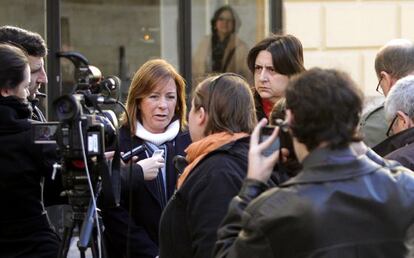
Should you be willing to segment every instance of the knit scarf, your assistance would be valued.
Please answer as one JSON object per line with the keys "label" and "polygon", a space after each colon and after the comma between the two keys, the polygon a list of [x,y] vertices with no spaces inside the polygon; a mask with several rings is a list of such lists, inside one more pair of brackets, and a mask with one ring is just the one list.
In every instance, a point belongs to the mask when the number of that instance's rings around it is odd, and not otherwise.
{"label": "knit scarf", "polygon": [[175,120],[177,121],[172,122],[167,128],[164,133],[155,134],[150,132],[144,128],[142,124],[139,122],[137,122],[136,132],[135,135],[139,138],[143,139],[143,140],[154,144],[158,146],[161,145],[166,142],[169,141],[173,140],[178,134],[180,129],[180,125],[179,120]]}
{"label": "knit scarf", "polygon": [[188,164],[184,171],[179,178],[177,182],[177,189],[179,189],[182,185],[193,169],[206,155],[222,146],[226,144],[244,137],[246,137],[249,135],[246,133],[237,133],[231,134],[227,132],[218,133],[212,134],[198,141],[191,144],[186,148],[185,152],[187,153],[186,158]]}

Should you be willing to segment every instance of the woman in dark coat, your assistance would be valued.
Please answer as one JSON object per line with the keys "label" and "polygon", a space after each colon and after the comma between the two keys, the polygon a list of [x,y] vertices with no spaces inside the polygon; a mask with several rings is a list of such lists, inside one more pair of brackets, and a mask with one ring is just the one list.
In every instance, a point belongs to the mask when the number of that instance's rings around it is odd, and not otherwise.
{"label": "woman in dark coat", "polygon": [[[155,258],[158,254],[158,236],[160,216],[168,200],[174,192],[178,174],[174,168],[173,159],[175,155],[184,155],[184,150],[191,142],[188,132],[182,132],[186,125],[185,85],[184,80],[169,63],[160,59],[156,59],[145,62],[135,74],[130,87],[127,100],[127,110],[130,121],[130,125],[125,114],[120,132],[120,148],[123,153],[139,146],[145,146],[144,151],[138,154],[137,164],[132,164],[132,171],[122,174],[123,180],[121,198],[121,207],[104,210],[103,217],[106,230],[107,248],[111,257],[122,257],[129,253],[133,257],[148,257]],[[152,157],[153,152],[159,149],[164,151],[163,158]]]}
{"label": "woman in dark coat", "polygon": [[257,121],[254,111],[254,101],[248,83],[239,76],[232,74],[223,74],[217,77],[209,77],[198,85],[194,92],[191,110],[189,114],[189,130],[193,142],[186,150],[187,154],[186,158],[189,164],[180,177],[177,185],[178,189],[164,211],[160,223],[160,257],[192,258],[211,257],[213,247],[216,240],[216,231],[228,208],[229,202],[239,191],[247,170],[247,159],[249,136]]}
{"label": "woman in dark coat", "polygon": [[30,80],[30,69],[26,55],[17,47],[5,44],[0,44],[0,162],[1,166],[0,173],[0,202],[3,208],[0,214],[0,257],[57,257],[59,244],[58,237],[50,225],[43,206],[41,182],[43,176],[51,176],[53,162],[56,160],[56,146],[44,145],[35,145],[32,136],[31,109],[27,99]]}

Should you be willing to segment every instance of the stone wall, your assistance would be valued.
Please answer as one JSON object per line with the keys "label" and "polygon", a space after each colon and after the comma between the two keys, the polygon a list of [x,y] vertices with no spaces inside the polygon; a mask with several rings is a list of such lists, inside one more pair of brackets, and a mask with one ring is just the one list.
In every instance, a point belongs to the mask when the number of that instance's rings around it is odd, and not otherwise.
{"label": "stone wall", "polygon": [[307,68],[317,66],[327,68],[339,68],[350,73],[352,77],[360,86],[367,96],[379,96],[375,91],[378,80],[375,75],[374,60],[378,49],[388,41],[395,38],[407,38],[414,41],[414,1],[403,0],[385,1],[355,0],[342,1],[332,0],[319,1],[311,0],[284,0],[284,30],[288,33],[295,35],[301,40],[305,49],[305,64]]}

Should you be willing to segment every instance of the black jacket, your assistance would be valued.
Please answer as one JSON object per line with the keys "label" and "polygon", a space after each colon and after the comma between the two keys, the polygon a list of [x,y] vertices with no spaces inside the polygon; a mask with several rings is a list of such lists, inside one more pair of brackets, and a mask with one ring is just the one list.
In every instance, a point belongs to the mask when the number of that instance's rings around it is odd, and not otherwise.
{"label": "black jacket", "polygon": [[386,159],[394,160],[399,162],[402,165],[409,169],[414,171],[414,142],[411,143],[392,152],[385,156]]}
{"label": "black jacket", "polygon": [[384,157],[390,153],[402,147],[414,142],[414,128],[410,128],[410,129],[405,130],[389,137],[374,147],[372,149],[378,154],[382,157]]}
{"label": "black jacket", "polygon": [[[131,257],[154,257],[158,255],[158,240],[159,222],[164,205],[162,202],[156,179],[149,181],[145,181],[143,175],[141,167],[135,164],[133,167],[131,180],[129,178],[129,171],[125,170],[121,172],[122,179],[121,206],[117,208],[103,210],[103,219],[105,227],[105,237],[107,241],[107,247],[110,257],[122,257],[126,255],[128,224],[130,220],[130,251]],[[187,131],[183,133],[179,133],[175,139],[166,143],[168,147],[167,151],[166,170],[167,192],[167,199],[171,197],[175,189],[177,178],[177,174],[174,167],[173,161],[174,155],[185,155],[184,150],[192,142]],[[130,150],[129,128],[123,127],[120,130],[120,150],[123,152]],[[136,147],[144,143],[142,139],[135,136],[132,139],[132,146]],[[139,160],[147,158],[147,154],[143,153],[139,155]],[[130,182],[132,185],[132,196],[129,195],[129,190]],[[129,207],[130,197],[132,197],[132,207]],[[128,213],[132,210],[131,214]]]}
{"label": "black jacket", "polygon": [[13,257],[18,254],[33,257],[57,257],[59,241],[57,236],[50,226],[41,199],[41,177],[46,176],[50,177],[52,172],[52,164],[57,160],[56,153],[56,145],[36,145],[33,140],[31,128],[30,113],[26,105],[20,103],[17,99],[0,97],[0,201],[3,208],[0,214],[0,257]]}
{"label": "black jacket", "polygon": [[239,191],[247,171],[247,156],[249,145],[249,137],[233,142],[229,143],[210,153],[199,162],[195,167],[179,190],[174,194],[163,213],[160,224],[160,257],[165,258],[192,258],[211,257],[213,247],[216,240],[216,232],[220,223],[225,216],[230,201]]}
{"label": "black jacket", "polygon": [[234,198],[224,222],[218,233],[218,240],[215,247],[214,257],[260,258],[281,257],[359,257],[394,258],[405,257],[407,249],[404,244],[407,239],[407,231],[414,221],[414,173],[400,166],[389,168],[380,166],[365,156],[355,157],[350,149],[335,150],[317,149],[310,153],[303,162],[303,170],[295,177],[284,183],[280,187],[271,189],[265,192],[249,204],[251,200],[266,188],[264,184],[256,181],[246,181],[238,197]]}
{"label": "black jacket", "polygon": [[253,94],[254,98],[256,112],[257,120],[259,121],[264,118],[267,118],[266,114],[265,114],[261,98],[259,94],[254,90]]}

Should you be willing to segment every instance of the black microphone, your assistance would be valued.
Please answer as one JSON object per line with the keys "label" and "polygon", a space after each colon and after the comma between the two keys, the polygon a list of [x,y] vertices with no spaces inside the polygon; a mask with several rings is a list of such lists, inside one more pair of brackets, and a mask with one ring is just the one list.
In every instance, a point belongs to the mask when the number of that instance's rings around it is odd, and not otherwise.
{"label": "black microphone", "polygon": [[146,150],[146,149],[145,145],[141,145],[137,147],[136,147],[131,150],[127,152],[122,155],[121,154],[121,158],[124,162],[128,162],[132,157],[140,154]]}
{"label": "black microphone", "polygon": [[100,82],[99,81],[99,86],[104,89],[111,91],[111,92],[116,90],[120,88],[121,84],[121,79],[116,76],[108,76]]}
{"label": "black microphone", "polygon": [[186,158],[180,155],[175,155],[173,159],[173,163],[177,173],[180,175],[184,172],[184,170],[188,164]]}
{"label": "black microphone", "polygon": [[87,101],[87,105],[90,104],[90,105],[95,104],[113,104],[117,103],[117,100],[115,99],[106,97],[100,94],[88,94],[90,95],[86,95],[85,98],[88,102]]}

